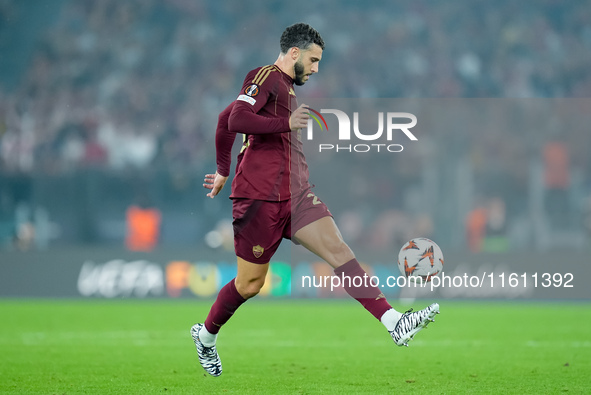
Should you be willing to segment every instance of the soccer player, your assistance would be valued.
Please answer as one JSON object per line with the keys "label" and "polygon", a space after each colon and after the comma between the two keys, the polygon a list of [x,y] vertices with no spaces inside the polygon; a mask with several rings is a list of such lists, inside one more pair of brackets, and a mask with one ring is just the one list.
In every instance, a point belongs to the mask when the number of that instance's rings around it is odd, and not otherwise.
{"label": "soccer player", "polygon": [[[254,69],[247,74],[239,96],[219,116],[216,137],[217,173],[206,175],[204,187],[211,190],[206,196],[213,198],[222,190],[230,172],[231,149],[237,132],[245,135],[232,185],[234,242],[237,259],[237,276],[221,289],[204,323],[195,325],[190,329],[201,365],[210,375],[219,376],[222,372],[222,365],[216,349],[216,341],[219,330],[242,304],[259,293],[264,283],[270,260],[283,238],[291,239],[316,254],[333,267],[336,275],[352,278],[366,274],[343,239],[326,205],[311,192],[308,168],[303,152],[300,129],[307,127],[309,113],[305,103],[298,106],[293,85],[303,85],[311,75],[317,73],[324,47],[324,41],[316,30],[306,24],[300,23],[285,28],[280,40],[281,53],[274,64]],[[378,288],[374,286],[355,287],[345,281],[344,289],[386,327],[396,344],[408,346],[408,342],[415,334],[429,323],[439,311],[439,306],[435,303],[420,311],[401,314],[392,308]]]}

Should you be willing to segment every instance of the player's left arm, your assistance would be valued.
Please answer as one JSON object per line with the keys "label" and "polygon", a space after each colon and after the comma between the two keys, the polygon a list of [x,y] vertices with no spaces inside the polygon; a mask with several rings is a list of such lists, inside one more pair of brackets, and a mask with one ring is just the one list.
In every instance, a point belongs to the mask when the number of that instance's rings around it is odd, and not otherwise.
{"label": "player's left arm", "polygon": [[208,197],[213,198],[222,190],[229,176],[221,176],[216,170],[216,174],[206,174],[205,177],[203,186],[207,189],[210,189],[210,191],[207,195]]}
{"label": "player's left arm", "polygon": [[217,173],[227,178],[230,174],[231,156],[232,147],[236,138],[236,134],[229,131],[228,122],[230,114],[234,106],[235,102],[232,102],[219,114],[215,140],[216,152]]}
{"label": "player's left arm", "polygon": [[227,180],[230,173],[231,157],[231,151],[236,135],[228,130],[228,119],[234,105],[234,101],[219,114],[215,140],[216,150],[216,159],[217,169],[215,174],[206,174],[203,186],[211,191],[206,195],[213,199],[223,188]]}

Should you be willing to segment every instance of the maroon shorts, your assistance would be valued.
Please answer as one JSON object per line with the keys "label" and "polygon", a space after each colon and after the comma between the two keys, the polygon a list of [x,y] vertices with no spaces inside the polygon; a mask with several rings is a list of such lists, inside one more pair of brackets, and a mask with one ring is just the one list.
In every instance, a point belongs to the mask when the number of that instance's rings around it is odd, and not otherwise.
{"label": "maroon shorts", "polygon": [[292,235],[305,226],[323,217],[332,216],[326,205],[322,202],[308,189],[300,195],[289,200],[277,202],[240,198],[233,199],[233,218],[234,240],[236,255],[249,262],[264,264],[269,262],[279,246],[283,238],[291,239]]}

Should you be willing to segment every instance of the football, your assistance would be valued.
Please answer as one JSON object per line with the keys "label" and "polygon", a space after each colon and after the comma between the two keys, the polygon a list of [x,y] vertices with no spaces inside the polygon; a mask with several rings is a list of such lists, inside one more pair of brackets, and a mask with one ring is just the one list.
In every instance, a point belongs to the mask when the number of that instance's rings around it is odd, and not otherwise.
{"label": "football", "polygon": [[439,246],[431,240],[426,238],[414,238],[403,245],[399,253],[398,260],[398,266],[402,274],[410,281],[418,281],[419,276],[425,282],[431,281],[432,277],[437,276],[443,269],[444,260],[442,252]]}

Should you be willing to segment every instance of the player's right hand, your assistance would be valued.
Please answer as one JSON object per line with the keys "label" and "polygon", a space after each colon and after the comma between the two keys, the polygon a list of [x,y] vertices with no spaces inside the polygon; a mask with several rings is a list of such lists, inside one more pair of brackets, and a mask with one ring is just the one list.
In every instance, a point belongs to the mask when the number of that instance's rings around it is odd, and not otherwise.
{"label": "player's right hand", "polygon": [[308,123],[308,119],[310,118],[309,113],[308,107],[306,104],[302,104],[292,113],[289,119],[289,125],[291,130],[296,130],[302,128],[306,128]]}
{"label": "player's right hand", "polygon": [[211,190],[207,195],[208,197],[213,198],[222,190],[228,178],[220,175],[216,172],[215,174],[206,174],[205,177],[203,187]]}

